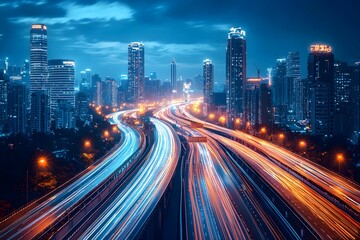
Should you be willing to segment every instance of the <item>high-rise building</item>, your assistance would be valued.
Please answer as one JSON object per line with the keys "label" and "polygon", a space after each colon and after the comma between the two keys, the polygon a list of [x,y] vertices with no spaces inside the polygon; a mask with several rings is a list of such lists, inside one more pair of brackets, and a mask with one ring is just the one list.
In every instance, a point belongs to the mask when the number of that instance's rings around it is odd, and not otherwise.
{"label": "high-rise building", "polygon": [[286,104],[287,96],[287,80],[286,75],[287,77],[287,70],[286,72],[287,67],[286,60],[285,58],[281,59],[277,59],[276,63],[276,67],[273,69],[274,73],[272,80],[272,87],[274,91],[273,101],[275,106],[285,105]]}
{"label": "high-rise building", "polygon": [[22,81],[22,85],[23,83],[29,90],[30,88],[30,64],[28,60],[25,60],[21,70]]}
{"label": "high-rise building", "polygon": [[89,105],[88,96],[86,93],[82,92],[78,92],[75,96],[75,107],[76,119],[80,119],[82,121],[86,120],[86,118],[88,114]]}
{"label": "high-rise building", "polygon": [[30,94],[37,91],[46,89],[47,87],[46,85],[48,77],[48,70],[47,66],[48,62],[47,57],[47,29],[46,25],[42,24],[33,24],[30,33]]}
{"label": "high-rise building", "polygon": [[144,79],[145,67],[144,62],[145,64],[144,53],[144,44],[140,42],[131,42],[128,47],[128,68],[129,90],[129,102],[140,102],[144,100]]}
{"label": "high-rise building", "polygon": [[258,77],[256,78],[248,78],[247,81],[246,106],[246,122],[250,122],[252,126],[263,125],[268,125],[266,126],[272,125],[273,121],[272,102],[272,91],[270,87],[268,79],[263,79]]}
{"label": "high-rise building", "polygon": [[334,105],[335,109],[334,116],[334,134],[339,135],[350,136],[354,129],[354,107],[350,100],[352,81],[352,73],[355,67],[349,66],[344,62],[336,61],[334,64]]}
{"label": "high-rise building", "polygon": [[104,88],[102,93],[103,99],[103,104],[111,107],[115,107],[118,106],[118,84],[115,79],[109,78],[111,77],[106,77],[106,79],[104,83],[103,84],[103,88]]}
{"label": "high-rise building", "polygon": [[82,71],[81,72],[81,76],[80,87],[80,91],[85,92],[89,92],[91,89],[92,84],[92,80],[91,69],[86,69]]}
{"label": "high-rise building", "polygon": [[59,101],[66,101],[70,106],[75,107],[75,63],[73,60],[61,59],[54,59],[48,61],[48,73],[49,71],[48,87],[50,94],[50,114],[54,115],[55,111],[58,107]]}
{"label": "high-rise building", "polygon": [[352,76],[350,96],[350,100],[353,111],[354,120],[352,124],[354,132],[360,133],[360,61],[356,62],[352,72]]}
{"label": "high-rise building", "polygon": [[65,128],[75,128],[75,113],[74,106],[73,106],[66,100],[59,100],[57,106],[57,107],[54,112],[55,123],[55,127],[58,129]]}
{"label": "high-rise building", "polygon": [[236,117],[244,117],[245,101],[246,79],[246,35],[245,31],[240,28],[232,27],[229,32],[228,35],[226,51],[226,81],[227,89],[226,91],[227,95],[226,97],[227,105],[228,125],[231,127]]}
{"label": "high-rise building", "polygon": [[275,109],[275,122],[281,126],[285,126],[287,121],[288,103],[288,93],[287,70],[287,66],[286,59],[284,58],[282,59],[277,59],[276,63],[276,67],[273,69],[274,73],[272,80],[273,97],[273,101]]}
{"label": "high-rise building", "polygon": [[8,82],[9,81],[5,80],[5,76],[4,72],[0,72],[0,132],[2,132],[7,121],[7,117],[8,117],[7,113],[8,95]]}
{"label": "high-rise building", "polygon": [[311,45],[311,51],[308,57],[308,79],[310,87],[310,125],[312,135],[328,136],[332,135],[334,130],[334,56],[331,47],[327,45],[322,44],[320,45]]}
{"label": "high-rise building", "polygon": [[299,87],[298,83],[301,79],[300,57],[300,53],[298,52],[289,52],[286,63],[286,67],[287,89],[287,93],[286,95],[288,96],[287,101],[289,112],[291,111],[293,114],[296,120],[301,120],[296,118],[296,117],[299,113],[296,112],[298,108],[296,99],[299,98],[295,95],[297,95],[300,89],[296,88]]}
{"label": "high-rise building", "polygon": [[177,68],[176,64],[175,59],[172,59],[170,66],[171,70],[171,85],[174,91],[175,90],[177,89]]}
{"label": "high-rise building", "polygon": [[31,94],[31,131],[38,132],[45,132],[45,133],[49,132],[50,128],[50,107],[48,94],[44,91],[36,91]]}
{"label": "high-rise building", "polygon": [[26,98],[27,100],[26,94],[27,96],[26,86],[20,83],[11,83],[8,89],[8,107],[7,111],[8,117],[9,129],[10,133],[16,134],[20,133],[24,134],[26,131]]}
{"label": "high-rise building", "polygon": [[212,61],[208,59],[207,59],[203,61],[203,77],[204,81],[203,88],[204,104],[208,106],[212,105],[213,104],[213,100],[214,82],[214,67]]}

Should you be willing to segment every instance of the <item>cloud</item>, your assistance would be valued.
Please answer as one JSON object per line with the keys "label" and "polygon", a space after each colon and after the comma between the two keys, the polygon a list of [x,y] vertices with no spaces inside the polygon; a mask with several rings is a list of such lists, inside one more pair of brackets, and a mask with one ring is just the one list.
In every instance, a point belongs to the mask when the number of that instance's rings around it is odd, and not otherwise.
{"label": "cloud", "polygon": [[54,24],[61,24],[66,23],[72,21],[104,21],[115,20],[119,21],[121,20],[132,19],[134,12],[131,8],[124,4],[116,2],[109,3],[107,2],[99,2],[89,5],[80,5],[75,3],[69,2],[62,2],[56,5],[60,8],[63,8],[66,12],[65,16],[59,17],[19,17],[11,18],[11,21],[15,23],[25,23],[30,24],[36,22],[40,22],[51,25]]}
{"label": "cloud", "polygon": [[21,0],[17,1],[11,1],[0,3],[0,7],[8,7],[17,8],[22,5],[33,5],[40,6],[45,4],[48,2],[45,0]]}
{"label": "cloud", "polygon": [[199,54],[203,52],[208,51],[212,51],[216,50],[214,47],[208,44],[181,44],[169,43],[165,44],[160,42],[152,41],[154,42],[144,42],[145,48],[146,49],[150,49],[150,51],[156,52],[158,57],[158,53],[162,56],[188,55]]}

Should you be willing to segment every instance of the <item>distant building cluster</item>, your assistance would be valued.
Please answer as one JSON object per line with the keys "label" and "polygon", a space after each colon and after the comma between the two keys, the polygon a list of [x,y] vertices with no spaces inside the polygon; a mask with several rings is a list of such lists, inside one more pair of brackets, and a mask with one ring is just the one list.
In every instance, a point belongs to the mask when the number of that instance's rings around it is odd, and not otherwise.
{"label": "distant building cluster", "polygon": [[266,77],[261,77],[259,68],[257,76],[247,77],[246,46],[246,33],[241,27],[231,27],[227,35],[225,57],[226,66],[225,85],[214,80],[214,65],[211,59],[203,60],[202,75],[197,75],[192,79],[185,79],[179,74],[175,57],[170,61],[169,78],[164,81],[158,79],[156,72],[151,72],[149,76],[145,76],[145,45],[141,42],[131,42],[128,46],[128,72],[117,79],[110,77],[101,78],[98,74],[93,73],[90,68],[80,71],[80,79],[77,90],[75,84],[75,61],[68,59],[48,59],[47,26],[43,24],[33,24],[30,31],[30,61],[25,60],[22,66],[10,65],[8,57],[0,60],[0,132],[16,134],[21,133],[43,132],[47,133],[57,128],[76,128],[76,120],[86,121],[92,117],[87,114],[89,104],[118,108],[126,103],[133,104],[182,97],[187,99],[190,94],[203,97],[203,115],[215,113],[225,116],[227,127],[270,126],[276,125],[293,130],[321,136],[352,136],[360,132],[360,63],[351,66],[344,62],[335,60],[331,47],[325,44],[316,44],[311,46],[307,62],[307,78],[302,78],[299,52],[289,52],[285,58],[277,59],[273,67],[268,68]]}

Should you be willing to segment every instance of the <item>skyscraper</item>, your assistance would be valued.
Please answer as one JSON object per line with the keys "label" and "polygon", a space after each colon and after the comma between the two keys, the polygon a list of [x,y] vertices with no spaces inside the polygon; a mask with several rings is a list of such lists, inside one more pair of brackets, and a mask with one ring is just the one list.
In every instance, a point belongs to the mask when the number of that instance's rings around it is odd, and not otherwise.
{"label": "skyscraper", "polygon": [[36,91],[31,94],[31,130],[35,132],[49,132],[50,122],[49,123],[50,119],[49,99],[48,94],[44,91]]}
{"label": "skyscraper", "polygon": [[171,85],[174,91],[175,90],[177,89],[177,81],[176,64],[175,59],[172,59],[170,66],[171,68]]}
{"label": "skyscraper", "polygon": [[0,132],[2,132],[7,120],[8,114],[7,116],[8,94],[8,82],[9,81],[5,80],[5,76],[4,72],[1,71],[0,74]]}
{"label": "skyscraper", "polygon": [[232,27],[229,32],[228,35],[226,51],[226,84],[227,88],[226,95],[228,123],[231,127],[236,117],[244,117],[245,101],[246,79],[246,35],[245,31],[240,28]]}
{"label": "skyscraper", "polygon": [[203,88],[204,104],[205,104],[208,106],[212,104],[213,102],[213,98],[214,78],[214,67],[211,60],[207,59],[203,61],[203,77],[204,81]]}
{"label": "skyscraper", "polygon": [[300,55],[299,52],[289,52],[286,63],[286,67],[287,89],[287,103],[290,111],[291,110],[295,115],[296,116],[297,115],[296,111],[297,108],[299,112],[300,110],[297,106],[297,100],[296,102],[298,92],[301,92],[296,88],[300,85],[298,83],[301,79],[300,59]]}
{"label": "skyscraper", "polygon": [[145,70],[144,63],[145,62],[144,55],[144,44],[140,42],[131,42],[128,47],[128,68],[129,90],[129,97],[128,101],[133,102],[140,102],[144,100],[144,74]]}
{"label": "skyscraper", "polygon": [[49,73],[48,86],[50,93],[50,111],[51,115],[54,115],[55,111],[58,107],[59,100],[67,102],[70,106],[75,107],[75,90],[74,92],[75,84],[75,62],[71,60],[63,59],[54,59],[48,61],[48,71]]}
{"label": "skyscraper", "polygon": [[47,61],[47,29],[46,25],[42,24],[33,24],[30,33],[30,94],[36,91],[43,90],[46,88],[46,84],[48,76]]}
{"label": "skyscraper", "polygon": [[7,109],[9,127],[10,133],[16,134],[21,133],[25,134],[26,130],[26,98],[27,100],[26,94],[27,94],[25,85],[18,83],[13,83],[9,86],[8,93],[8,111]]}
{"label": "skyscraper", "polygon": [[91,88],[92,84],[91,69],[86,69],[82,71],[81,72],[81,78],[80,87],[80,91],[89,93],[89,92]]}
{"label": "skyscraper", "polygon": [[314,135],[328,136],[333,134],[334,128],[334,56],[331,47],[327,45],[322,44],[320,45],[311,45],[311,51],[308,57],[308,79],[310,87],[310,121],[311,133]]}
{"label": "skyscraper", "polygon": [[276,63],[276,67],[274,69],[274,75],[272,79],[272,88],[274,93],[273,96],[273,101],[275,109],[275,122],[283,126],[285,125],[287,121],[288,101],[288,91],[287,72],[287,68],[286,59],[284,58],[282,59],[277,59]]}
{"label": "skyscraper", "polygon": [[343,135],[350,136],[354,129],[354,110],[355,108],[352,103],[350,99],[352,82],[352,72],[354,71],[354,67],[350,67],[347,63],[338,61],[334,62],[334,105],[335,109],[334,122],[334,135]]}

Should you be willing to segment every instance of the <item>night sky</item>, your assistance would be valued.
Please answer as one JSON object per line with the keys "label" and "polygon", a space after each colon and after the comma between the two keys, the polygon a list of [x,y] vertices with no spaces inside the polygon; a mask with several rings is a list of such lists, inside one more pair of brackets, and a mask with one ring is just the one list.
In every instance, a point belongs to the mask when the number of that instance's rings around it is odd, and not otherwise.
{"label": "night sky", "polygon": [[163,80],[170,78],[170,62],[174,57],[178,65],[178,75],[186,79],[202,73],[202,61],[208,57],[213,61],[215,68],[215,82],[225,82],[225,52],[227,33],[231,26],[240,26],[247,32],[247,62],[248,76],[256,76],[256,69],[260,67],[261,75],[266,75],[266,68],[274,65],[276,59],[285,57],[289,51],[301,51],[302,75],[306,75],[305,65],[309,47],[312,43],[323,42],[332,46],[335,58],[346,61],[352,64],[360,58],[360,1],[354,0],[331,1],[327,0],[247,0],[197,1],[191,0],[171,1],[144,0],[104,1],[75,0],[69,1],[51,0],[0,0],[0,58],[9,57],[10,65],[21,65],[24,59],[29,59],[29,32],[32,23],[43,23],[48,25],[48,58],[66,58],[76,60],[77,79],[82,69],[89,68],[103,77],[110,76],[119,79],[120,74],[127,74],[127,44],[133,41],[142,41],[145,45],[145,56],[146,60],[145,71],[147,76],[153,71],[157,72],[159,78]]}

